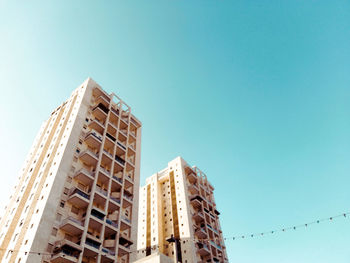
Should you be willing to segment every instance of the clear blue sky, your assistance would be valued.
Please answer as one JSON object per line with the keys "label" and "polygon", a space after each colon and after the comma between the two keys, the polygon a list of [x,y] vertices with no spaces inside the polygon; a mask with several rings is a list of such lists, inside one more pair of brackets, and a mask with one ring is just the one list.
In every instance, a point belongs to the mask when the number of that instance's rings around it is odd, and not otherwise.
{"label": "clear blue sky", "polygon": [[[90,75],[107,90],[116,93],[132,106],[134,114],[143,122],[141,183],[148,176],[165,167],[168,161],[179,155],[206,172],[216,189],[216,198],[224,234],[229,236],[272,229],[305,222],[350,210],[350,3],[346,1],[262,0],[138,1],[17,1],[1,0],[0,6],[0,109],[2,113],[0,129],[1,146],[0,203],[6,202],[26,154],[42,121],[47,118],[51,110],[67,98],[73,89]],[[350,261],[350,217],[301,230],[265,237],[226,242],[230,262],[258,263],[344,263]]]}

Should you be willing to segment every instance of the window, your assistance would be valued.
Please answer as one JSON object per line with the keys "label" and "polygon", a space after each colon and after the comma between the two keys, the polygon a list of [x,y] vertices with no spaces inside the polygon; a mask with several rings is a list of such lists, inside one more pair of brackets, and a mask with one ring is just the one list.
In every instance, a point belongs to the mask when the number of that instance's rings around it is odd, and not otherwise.
{"label": "window", "polygon": [[51,244],[49,243],[47,247],[47,252],[50,252],[51,253],[53,248],[53,244]]}
{"label": "window", "polygon": [[58,229],[54,227],[52,230],[51,235],[56,236],[57,234]]}
{"label": "window", "polygon": [[62,215],[58,213],[57,213],[56,217],[56,221],[61,221]]}
{"label": "window", "polygon": [[65,202],[62,200],[61,199],[60,206],[62,208],[64,208]]}

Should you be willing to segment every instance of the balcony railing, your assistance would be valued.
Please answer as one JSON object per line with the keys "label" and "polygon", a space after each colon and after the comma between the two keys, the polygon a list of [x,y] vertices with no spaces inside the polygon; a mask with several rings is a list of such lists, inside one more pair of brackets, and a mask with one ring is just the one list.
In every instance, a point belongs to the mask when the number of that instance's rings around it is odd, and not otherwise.
{"label": "balcony railing", "polygon": [[88,170],[84,168],[79,169],[76,173],[75,171],[75,176],[80,176],[82,174],[86,176],[90,176],[90,177],[94,178],[94,174],[93,172]]}
{"label": "balcony railing", "polygon": [[131,224],[131,220],[124,216],[121,217],[121,218],[130,224]]}
{"label": "balcony railing", "polygon": [[78,188],[74,188],[74,190],[70,193],[70,197],[71,196],[75,194],[77,194],[89,200],[90,198],[90,196],[79,189]]}
{"label": "balcony railing", "polygon": [[85,243],[90,246],[95,247],[93,248],[99,249],[100,248],[100,244],[95,241],[91,240],[87,238]]}
{"label": "balcony railing", "polygon": [[112,197],[109,198],[119,204],[121,203],[120,199],[110,196]]}
{"label": "balcony railing", "polygon": [[216,233],[219,234],[219,232],[210,225],[208,224],[207,223],[207,227]]}
{"label": "balcony railing", "polygon": [[101,166],[100,165],[100,170],[109,176],[110,175],[110,171],[107,170]]}
{"label": "balcony railing", "polygon": [[133,172],[131,171],[126,174],[128,179],[132,182],[133,182]]}
{"label": "balcony railing", "polygon": [[117,110],[112,107],[111,109],[113,113],[114,112],[117,116],[119,115],[119,111],[117,108]]}
{"label": "balcony railing", "polygon": [[119,178],[113,175],[113,177],[114,179],[122,184],[123,183],[121,178]]}
{"label": "balcony railing", "polygon": [[108,109],[108,108],[101,103],[100,102],[99,104],[92,109],[95,110],[96,108],[100,108],[101,110],[107,114],[109,110]]}
{"label": "balcony railing", "polygon": [[116,154],[115,159],[118,163],[119,163],[124,166],[125,164],[125,160],[124,160],[118,156]]}
{"label": "balcony railing", "polygon": [[97,122],[99,124],[104,127],[104,124],[97,119],[95,117],[93,120]]}
{"label": "balcony railing", "polygon": [[113,158],[113,155],[109,152],[104,149],[103,152],[110,157]]}
{"label": "balcony railing", "polygon": [[86,149],[86,150],[80,153],[79,155],[79,159],[84,163],[89,166],[95,166],[97,164],[98,160],[98,153],[95,153],[89,149]]}
{"label": "balcony railing", "polygon": [[110,225],[116,227],[114,228],[118,228],[118,224],[109,219],[106,219],[106,223]]}
{"label": "balcony railing", "polygon": [[118,145],[125,150],[126,150],[126,146],[119,142],[117,142]]}
{"label": "balcony railing", "polygon": [[130,134],[134,137],[136,137],[136,132],[131,130],[130,129]]}
{"label": "balcony railing", "polygon": [[54,251],[50,262],[76,262],[78,261],[79,253],[70,250],[65,248],[61,248],[63,249],[56,250]]}
{"label": "balcony railing", "polygon": [[88,137],[90,135],[94,136],[95,138],[102,142],[102,135],[101,135],[96,131],[92,130],[86,137]]}
{"label": "balcony railing", "polygon": [[80,226],[83,226],[83,223],[77,219],[74,218],[70,216],[69,216],[63,220],[61,224],[62,225],[64,225],[70,221],[75,223],[76,224]]}
{"label": "balcony railing", "polygon": [[136,126],[140,125],[132,118],[130,118],[131,122]]}
{"label": "balcony railing", "polygon": [[134,142],[133,144],[129,144],[129,146],[131,149],[135,151],[136,149]]}
{"label": "balcony railing", "polygon": [[123,195],[124,197],[125,198],[131,202],[133,201],[133,197],[130,195],[124,193]]}
{"label": "balcony railing", "polygon": [[116,141],[116,138],[111,135],[108,133],[106,133],[106,136],[114,142]]}
{"label": "balcony railing", "polygon": [[94,209],[91,210],[91,215],[92,215],[97,218],[101,220],[104,220],[105,215],[98,211]]}
{"label": "balcony railing", "polygon": [[209,242],[215,247],[220,250],[222,250],[222,247],[214,242],[212,241]]}
{"label": "balcony railing", "polygon": [[96,189],[96,191],[100,193],[105,196],[109,195],[108,194],[107,191],[104,190],[97,186]]}

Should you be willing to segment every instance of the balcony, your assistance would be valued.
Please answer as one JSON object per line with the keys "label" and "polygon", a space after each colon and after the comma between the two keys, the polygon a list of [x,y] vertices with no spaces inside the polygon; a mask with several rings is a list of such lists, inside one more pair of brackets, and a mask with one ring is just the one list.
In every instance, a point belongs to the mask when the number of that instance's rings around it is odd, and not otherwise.
{"label": "balcony", "polygon": [[99,96],[95,101],[95,104],[102,104],[107,110],[109,106],[109,99],[108,99],[104,96],[103,95]]}
{"label": "balcony", "polygon": [[128,218],[124,216],[121,217],[123,221],[129,223],[127,224],[131,224],[131,220]]}
{"label": "balcony", "polygon": [[130,253],[130,247],[133,243],[132,241],[125,237],[121,236],[120,235],[119,242],[119,253],[117,253],[121,256],[124,255],[128,253]]}
{"label": "balcony", "polygon": [[120,157],[116,155],[115,154],[115,159],[120,165],[124,166],[125,164],[125,160],[124,160]]}
{"label": "balcony", "polygon": [[118,146],[120,146],[122,149],[126,150],[126,148],[125,144],[121,143],[122,142],[117,142]]}
{"label": "balcony", "polygon": [[214,247],[219,250],[222,250],[222,247],[214,242],[212,241],[210,241],[210,244]]}
{"label": "balcony", "polygon": [[124,198],[128,200],[128,201],[132,203],[133,201],[133,194],[127,190],[124,190],[124,195],[123,193]]}
{"label": "balcony", "polygon": [[102,142],[102,135],[100,135],[97,131],[93,130],[86,135],[84,140],[86,144],[90,147],[94,149],[99,149],[100,146]]}
{"label": "balcony", "polygon": [[99,119],[105,120],[107,116],[108,111],[109,111],[107,107],[106,107],[101,103],[100,103],[92,109],[92,113]]}
{"label": "balcony", "polygon": [[91,183],[93,180],[94,182],[94,178],[95,174],[94,173],[83,168],[82,168],[75,173],[74,178],[83,183],[86,185],[92,184]]}
{"label": "balcony", "polygon": [[139,128],[141,125],[137,120],[136,121],[132,115],[130,119],[131,121],[131,123],[134,124],[132,125],[136,127],[134,128]]}
{"label": "balcony", "polygon": [[77,262],[80,253],[81,253],[82,249],[80,245],[66,239],[62,239],[62,240],[55,242],[55,246],[51,260],[51,262],[59,263],[66,262],[68,263]]}
{"label": "balcony", "polygon": [[136,143],[134,142],[130,144],[129,145],[129,149],[131,149],[135,154],[136,150]]}
{"label": "balcony", "polygon": [[105,154],[112,159],[113,159],[113,154],[108,151],[109,150],[104,149],[103,152]]}
{"label": "balcony", "polygon": [[122,178],[116,177],[118,176],[113,175],[113,177],[112,178],[121,184],[123,184]]}
{"label": "balcony", "polygon": [[117,116],[119,116],[119,109],[115,109],[113,106],[111,109],[113,113]]}
{"label": "balcony", "polygon": [[116,229],[118,229],[118,224],[107,218],[106,221],[107,224],[115,228]]}
{"label": "balcony", "polygon": [[66,200],[75,206],[79,208],[84,208],[88,206],[90,199],[90,195],[77,188],[72,188],[71,192],[70,190],[69,198]]}
{"label": "balcony", "polygon": [[185,172],[187,176],[191,183],[195,182],[197,180],[197,176],[196,173],[191,167],[187,166],[185,168]]}
{"label": "balcony", "polygon": [[100,173],[101,172],[105,175],[109,177],[110,175],[110,171],[109,171],[103,167],[101,165],[99,171],[100,169]]}
{"label": "balcony", "polygon": [[130,136],[131,134],[134,138],[135,140],[136,138],[136,130],[130,130]]}
{"label": "balcony", "polygon": [[219,235],[219,232],[211,226],[212,225],[207,224],[207,228],[208,228],[214,232],[218,235]]}
{"label": "balcony", "polygon": [[121,119],[121,120],[126,126],[129,122],[128,117],[127,116],[123,116],[122,114]]}
{"label": "balcony", "polygon": [[62,239],[60,240],[55,242],[55,248],[57,249],[64,248],[66,247],[71,249],[72,250],[80,252],[82,251],[82,248],[80,244],[79,243],[81,242],[75,243],[67,239]]}
{"label": "balcony", "polygon": [[119,198],[116,198],[112,196],[111,195],[110,200],[111,200],[119,205],[120,205],[121,201]]}
{"label": "balcony", "polygon": [[101,262],[102,263],[113,263],[114,261],[115,256],[115,252],[111,250],[104,247],[102,247]]}
{"label": "balcony", "polygon": [[203,200],[203,198],[198,195],[195,196],[190,199],[190,201],[191,205],[196,208],[200,208]]}
{"label": "balcony", "polygon": [[135,165],[135,155],[131,155],[133,156],[127,156],[127,160],[129,163],[130,164],[133,166]]}
{"label": "balcony", "polygon": [[96,186],[96,192],[97,192],[103,196],[103,197],[107,197],[108,196],[108,192],[107,191],[103,189],[98,186]]}
{"label": "balcony", "polygon": [[203,239],[207,237],[207,234],[205,228],[199,228],[195,231],[195,235],[200,239]]}
{"label": "balcony", "polygon": [[98,155],[94,153],[88,149],[84,151],[79,155],[80,160],[89,166],[93,166],[95,167],[98,161]]}
{"label": "balcony", "polygon": [[89,246],[95,250],[97,250],[98,251],[101,245],[100,243],[96,241],[89,238],[86,238],[86,240],[85,244]]}
{"label": "balcony", "polygon": [[91,215],[103,221],[105,216],[105,214],[100,211],[101,210],[95,207],[91,210]]}
{"label": "balcony", "polygon": [[120,131],[126,138],[127,134],[127,129],[121,129]]}
{"label": "balcony", "polygon": [[101,163],[101,165],[109,167],[111,166],[113,159],[113,155],[108,151],[104,149],[103,152]]}
{"label": "balcony", "polygon": [[108,133],[106,133],[106,137],[107,137],[114,142],[116,141],[116,138],[110,134]]}
{"label": "balcony", "polygon": [[193,195],[198,194],[199,194],[199,190],[196,184],[190,184],[188,187],[189,192]]}
{"label": "balcony", "polygon": [[199,223],[204,220],[204,216],[202,212],[196,212],[193,214],[193,218],[197,224],[198,223]]}
{"label": "balcony", "polygon": [[83,224],[82,222],[77,219],[74,218],[69,216],[65,219],[64,219],[60,225],[60,229],[63,230],[72,235],[77,235],[82,233],[84,229]]}
{"label": "balcony", "polygon": [[89,128],[93,130],[95,130],[101,134],[103,134],[104,128],[105,128],[104,124],[97,119],[96,118],[91,120],[90,121],[88,125]]}
{"label": "balcony", "polygon": [[205,244],[200,242],[198,243],[197,244],[198,248],[198,252],[201,256],[205,256],[210,254],[210,250],[208,246]]}
{"label": "balcony", "polygon": [[111,192],[110,199],[119,204],[120,206],[120,203],[121,193],[119,192]]}
{"label": "balcony", "polygon": [[129,183],[133,183],[133,179],[134,175],[133,171],[128,171],[130,172],[127,172],[126,176],[126,180],[127,179],[131,182]]}
{"label": "balcony", "polygon": [[67,249],[63,250],[62,250],[54,252],[52,257],[51,258],[50,262],[53,263],[74,263],[78,262],[78,257],[80,256],[73,253],[69,250],[65,250]]}

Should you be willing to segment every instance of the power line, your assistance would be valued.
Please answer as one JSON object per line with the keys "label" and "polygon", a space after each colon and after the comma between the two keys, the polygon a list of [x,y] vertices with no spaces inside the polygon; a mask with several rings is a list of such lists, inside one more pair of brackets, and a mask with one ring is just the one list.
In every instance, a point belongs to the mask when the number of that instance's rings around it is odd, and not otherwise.
{"label": "power line", "polygon": [[[269,231],[250,233],[251,234],[238,235],[227,237],[223,237],[223,241],[230,240],[236,240],[248,238],[260,237],[284,232],[292,230],[296,230],[302,228],[306,229],[310,226],[321,223],[326,222],[331,222],[337,219],[343,218],[347,218],[350,214],[350,212],[347,212],[333,216],[312,221],[307,223],[295,225],[290,226]],[[11,253],[15,252],[27,254],[33,254],[49,256],[52,256],[58,253],[43,252],[33,251],[23,251],[19,250],[11,249],[0,248],[0,251],[8,251]],[[203,239],[193,238],[180,238],[179,241],[183,243],[190,242],[199,242],[214,241],[221,240],[221,237],[217,238],[207,238]],[[137,253],[142,253],[146,252],[146,249],[140,249],[138,250],[129,251],[128,254]],[[154,250],[161,248],[159,245],[154,245],[149,249]],[[103,252],[105,253],[101,255],[106,255],[109,253]]]}
{"label": "power line", "polygon": [[302,224],[294,225],[277,229],[269,231],[251,233],[249,234],[240,235],[228,237],[225,237],[222,239],[227,240],[232,240],[243,239],[249,237],[251,238],[261,236],[283,232],[294,230],[301,228],[306,228],[310,226],[324,222],[331,222],[336,219],[342,218],[346,218],[350,213],[350,212],[347,212],[333,216],[316,220]]}

